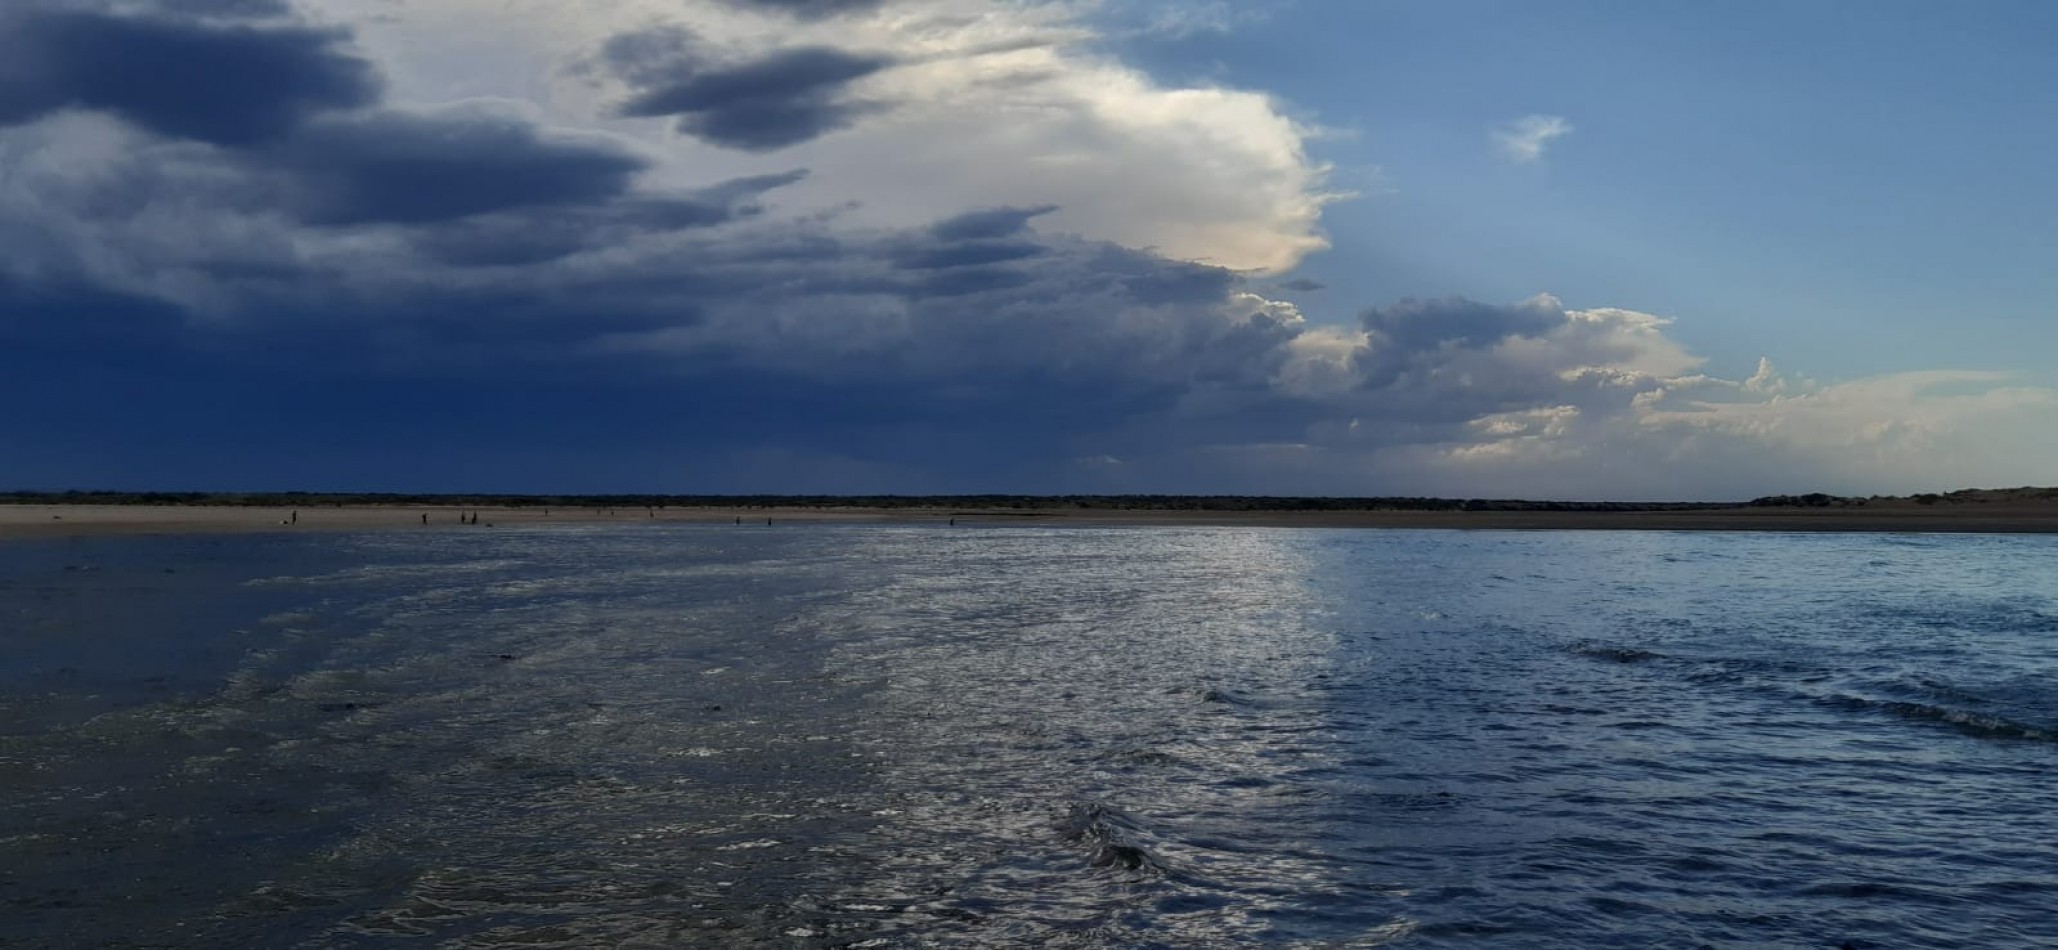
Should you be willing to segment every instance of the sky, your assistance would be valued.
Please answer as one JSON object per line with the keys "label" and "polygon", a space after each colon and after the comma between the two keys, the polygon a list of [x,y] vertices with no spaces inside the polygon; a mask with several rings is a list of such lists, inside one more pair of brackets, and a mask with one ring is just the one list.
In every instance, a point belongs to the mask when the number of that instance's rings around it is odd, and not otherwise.
{"label": "sky", "polygon": [[1860,495],[2057,483],[2058,222],[2058,6],[2040,2],[1498,2],[1039,0],[9,0],[0,11],[0,401],[0,489],[794,493],[1199,493],[1720,500],[1814,491]]}

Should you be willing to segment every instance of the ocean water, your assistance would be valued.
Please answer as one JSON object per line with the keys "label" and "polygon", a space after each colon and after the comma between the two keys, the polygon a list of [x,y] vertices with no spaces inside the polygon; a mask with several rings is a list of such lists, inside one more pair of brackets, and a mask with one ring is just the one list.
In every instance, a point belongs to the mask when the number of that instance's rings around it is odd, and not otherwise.
{"label": "ocean water", "polygon": [[0,542],[0,947],[1015,947],[2058,947],[2058,540],[2045,537],[754,525],[93,539]]}

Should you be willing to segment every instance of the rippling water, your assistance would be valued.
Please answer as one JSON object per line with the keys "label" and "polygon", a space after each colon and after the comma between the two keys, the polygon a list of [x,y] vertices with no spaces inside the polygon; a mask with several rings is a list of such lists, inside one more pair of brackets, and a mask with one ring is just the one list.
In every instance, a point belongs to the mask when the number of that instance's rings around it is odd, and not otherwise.
{"label": "rippling water", "polygon": [[437,947],[965,946],[2025,947],[2058,945],[2058,541],[2039,537],[1181,529],[644,526],[511,532],[101,539],[0,543],[0,947]]}

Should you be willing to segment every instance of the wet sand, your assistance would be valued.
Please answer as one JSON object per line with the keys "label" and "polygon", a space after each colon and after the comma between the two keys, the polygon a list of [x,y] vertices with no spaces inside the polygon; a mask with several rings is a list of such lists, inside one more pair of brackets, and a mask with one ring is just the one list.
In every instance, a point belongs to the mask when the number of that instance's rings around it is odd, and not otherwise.
{"label": "wet sand", "polygon": [[[996,525],[1188,526],[1193,525],[1342,528],[1520,529],[1527,530],[1647,530],[2058,533],[2058,504],[1977,504],[1929,505],[1894,501],[1849,508],[1742,508],[1687,511],[1567,512],[1540,511],[1350,511],[1074,510],[922,508],[602,508],[312,507],[0,505],[0,538],[106,535],[322,531],[451,531],[546,525],[735,524],[765,526],[849,523]],[[462,522],[475,512],[477,525]]]}

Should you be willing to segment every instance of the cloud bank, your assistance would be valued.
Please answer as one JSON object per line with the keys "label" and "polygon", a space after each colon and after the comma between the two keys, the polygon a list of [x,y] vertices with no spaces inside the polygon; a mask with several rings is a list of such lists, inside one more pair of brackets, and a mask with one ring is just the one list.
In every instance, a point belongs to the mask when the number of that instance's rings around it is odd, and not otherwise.
{"label": "cloud bank", "polygon": [[[488,5],[450,0],[376,18],[345,0],[294,8],[253,0],[26,7],[1,23],[0,122],[0,377],[54,411],[0,432],[41,455],[0,461],[0,476],[68,479],[112,467],[196,484],[235,467],[264,467],[286,487],[346,487],[745,491],[1138,491],[1738,498],[1790,489],[1899,490],[2000,479],[2053,462],[2008,442],[2051,412],[2058,396],[1983,372],[1930,372],[1820,385],[1764,367],[1743,381],[1713,378],[1656,315],[1535,298],[1515,304],[1415,299],[1367,309],[1349,325],[1314,324],[1286,298],[1320,285],[1271,277],[1324,245],[1315,225],[1328,196],[1302,130],[1261,93],[1167,86],[1093,52],[1094,26],[1069,6],[937,0],[603,4],[572,20],[553,4],[495,6],[506,44],[478,63],[427,42]],[[498,64],[535,82],[482,96],[453,78]],[[113,432],[114,447],[67,442],[66,431]]]}

